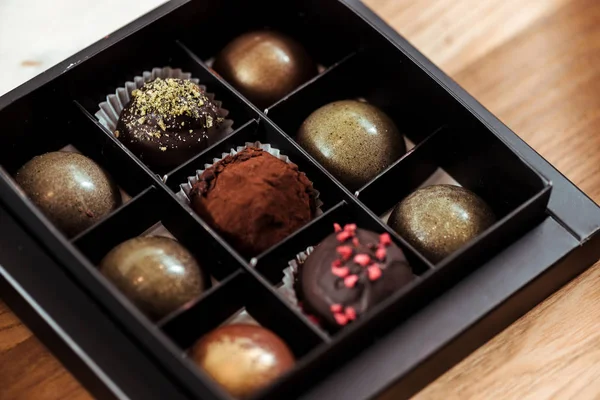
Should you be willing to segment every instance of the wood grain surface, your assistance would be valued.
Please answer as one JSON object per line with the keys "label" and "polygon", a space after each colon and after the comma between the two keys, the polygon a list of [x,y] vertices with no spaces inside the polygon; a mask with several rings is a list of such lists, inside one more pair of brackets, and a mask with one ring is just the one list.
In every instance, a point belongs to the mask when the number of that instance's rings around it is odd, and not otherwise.
{"label": "wood grain surface", "polygon": [[[596,201],[600,201],[600,2],[595,0],[364,0],[367,4],[465,88]],[[597,264],[471,355],[417,395],[416,399],[600,399],[600,265]],[[0,399],[34,399],[38,400],[85,399],[90,397],[12,314],[0,302]]]}

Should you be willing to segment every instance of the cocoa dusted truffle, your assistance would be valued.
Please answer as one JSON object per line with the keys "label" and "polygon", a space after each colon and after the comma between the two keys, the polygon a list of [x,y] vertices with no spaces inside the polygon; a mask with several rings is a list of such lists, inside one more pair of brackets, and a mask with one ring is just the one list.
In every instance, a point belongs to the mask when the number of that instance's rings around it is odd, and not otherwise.
{"label": "cocoa dusted truffle", "polygon": [[303,123],[298,131],[297,142],[333,175],[351,190],[358,190],[406,153],[406,145],[403,137],[392,120],[385,113],[375,106],[363,102],[352,100],[344,100],[328,104],[314,111]]}
{"label": "cocoa dusted truffle", "polygon": [[249,257],[257,255],[280,241],[311,220],[316,214],[315,192],[311,183],[295,164],[282,161],[260,148],[248,147],[234,155],[229,155],[203,172],[198,181],[190,191],[191,206],[195,212],[222,235],[242,254]]}
{"label": "cocoa dusted truffle", "polygon": [[251,101],[262,109],[271,105],[314,76],[318,73],[317,67],[301,44],[289,37],[280,33],[266,30],[247,32],[230,42],[217,56],[212,68]]}
{"label": "cocoa dusted truffle", "polygon": [[190,80],[157,78],[149,82],[145,83],[143,87],[132,92],[132,98],[121,113],[115,133],[117,138],[147,165],[163,170],[174,168],[205,149],[208,145],[209,137],[218,131],[223,120],[219,115],[219,108],[210,100],[199,86]]}
{"label": "cocoa dusted truffle", "polygon": [[192,359],[198,366],[202,368],[216,381],[234,397],[244,399],[250,397],[259,390],[264,388],[294,366],[295,361],[293,354],[285,343],[271,331],[256,325],[238,324],[221,326],[197,341],[191,352]]}
{"label": "cocoa dusted truffle", "polygon": [[380,234],[357,228],[355,224],[348,224],[343,229],[340,225],[334,224],[335,231],[316,247],[300,268],[296,290],[304,311],[318,320],[323,326],[334,329],[344,326],[367,312],[373,307],[390,296],[396,291],[413,280],[414,276],[402,250],[393,243],[389,234]]}
{"label": "cocoa dusted truffle", "polygon": [[411,194],[395,207],[389,219],[388,224],[419,251],[433,262],[438,262],[454,252],[488,228],[497,220],[491,208],[476,194],[460,186],[446,185],[433,185],[419,189]]}
{"label": "cocoa dusted truffle", "polygon": [[73,237],[94,224],[117,208],[123,203],[119,190],[110,176],[100,166],[90,159],[77,153],[59,151],[48,153],[35,157],[18,170],[15,176],[16,181],[31,200],[66,236]]}

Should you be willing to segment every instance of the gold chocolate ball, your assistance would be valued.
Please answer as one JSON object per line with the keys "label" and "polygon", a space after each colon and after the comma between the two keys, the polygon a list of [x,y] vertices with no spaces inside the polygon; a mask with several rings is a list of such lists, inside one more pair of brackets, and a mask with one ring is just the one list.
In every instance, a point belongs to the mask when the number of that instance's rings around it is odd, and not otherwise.
{"label": "gold chocolate ball", "polygon": [[315,111],[304,121],[299,130],[297,137],[297,142],[333,175],[351,190],[356,190],[363,186],[406,153],[405,141],[392,120],[382,111],[376,107],[366,103],[352,100],[344,100],[328,104]]}
{"label": "gold chocolate ball", "polygon": [[415,191],[396,206],[391,215],[388,224],[419,251],[432,262],[438,262],[458,249],[481,233],[495,222],[496,218],[492,210],[482,199],[472,192],[462,187],[449,185],[432,185]]}
{"label": "gold chocolate ball", "polygon": [[153,320],[157,320],[174,311],[187,302],[194,299],[200,295],[204,287],[204,280],[198,264],[190,252],[175,240],[169,238],[156,236],[147,236],[134,238],[120,244],[110,251],[100,263],[100,271],[128,298],[143,312]]}
{"label": "gold chocolate ball", "polygon": [[36,206],[67,236],[72,237],[89,227],[114,210],[122,204],[120,192],[110,177],[100,166],[90,159],[80,154],[69,152],[51,152],[33,158],[17,171],[15,179],[22,189]]}
{"label": "gold chocolate ball", "polygon": [[284,342],[272,332],[259,326],[246,324],[234,324],[222,326],[209,333],[198,341],[194,346],[191,352],[192,359],[228,392],[235,397],[244,399],[267,386],[281,375],[293,367],[294,363],[294,356]]}
{"label": "gold chocolate ball", "polygon": [[261,108],[265,108],[273,104],[302,84],[317,74],[317,67],[301,44],[286,35],[271,31],[262,30],[243,34],[232,41],[216,56],[213,69],[251,101]]}

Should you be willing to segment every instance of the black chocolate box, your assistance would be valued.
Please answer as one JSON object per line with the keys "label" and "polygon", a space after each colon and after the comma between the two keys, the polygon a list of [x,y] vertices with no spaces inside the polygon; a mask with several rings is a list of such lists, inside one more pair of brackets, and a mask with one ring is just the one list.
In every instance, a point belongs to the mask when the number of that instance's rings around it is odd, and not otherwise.
{"label": "black chocolate box", "polygon": [[[173,0],[0,98],[1,145],[0,150],[0,285],[2,298],[97,398],[225,399],[229,396],[184,356],[190,344],[244,307],[257,321],[275,332],[289,345],[298,360],[296,367],[254,398],[259,399],[360,399],[373,398],[396,399],[409,397],[585,269],[599,258],[600,208],[433,64],[357,0],[223,1]],[[256,141],[272,144],[293,160],[320,191],[324,214],[274,247],[251,260],[241,256],[175,196],[181,182],[209,161],[234,147]],[[418,278],[360,319],[333,335],[318,328],[279,294],[277,288],[289,260],[330,233],[333,223],[352,223],[380,233],[386,232],[404,249]],[[100,102],[134,76],[164,65],[190,72],[222,102],[234,124],[235,133],[163,176],[156,175],[119,142],[95,117]],[[348,191],[293,140],[299,126],[309,112],[331,101],[359,96],[386,111],[415,146],[403,157],[354,194]],[[193,253],[218,282],[196,301],[154,325],[101,276],[96,266],[111,247],[160,223]],[[71,145],[103,166],[133,199],[74,239],[65,238],[33,205],[13,181],[15,171],[33,156]],[[439,263],[430,263],[380,219],[391,207],[422,184],[439,168],[486,200],[500,217],[497,223],[458,252]],[[323,72],[265,110],[259,110],[205,64],[231,39],[251,29],[264,27],[280,30],[299,40],[323,67]]]}

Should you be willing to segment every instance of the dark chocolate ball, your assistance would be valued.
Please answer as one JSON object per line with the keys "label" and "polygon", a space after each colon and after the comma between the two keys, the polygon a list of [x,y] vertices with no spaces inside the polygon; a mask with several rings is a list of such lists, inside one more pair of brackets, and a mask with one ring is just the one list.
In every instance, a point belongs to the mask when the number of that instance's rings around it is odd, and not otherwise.
{"label": "dark chocolate ball", "polygon": [[267,386],[281,375],[293,367],[294,363],[294,356],[284,342],[272,332],[259,326],[242,324],[235,324],[219,327],[199,340],[192,349],[191,355],[195,363],[204,370],[227,391],[236,398],[247,398],[259,390]]}
{"label": "dark chocolate ball", "polygon": [[260,108],[265,108],[271,105],[317,74],[317,67],[301,44],[289,37],[280,33],[265,30],[246,33],[238,37],[231,42],[217,55],[213,67],[222,77]]}
{"label": "dark chocolate ball", "polygon": [[414,276],[402,250],[392,242],[388,233],[380,235],[373,232],[357,228],[355,224],[347,225],[343,228],[336,224],[336,231],[319,244],[300,267],[297,290],[305,312],[316,317],[324,327],[337,329],[360,317],[376,305],[390,296],[396,291],[413,280]]}
{"label": "dark chocolate ball", "polygon": [[118,121],[115,136],[128,148],[145,163],[152,168],[164,171],[179,165],[206,149],[211,135],[216,135],[220,128],[223,118],[219,116],[219,108],[211,101],[197,84],[189,80],[156,78],[155,80],[145,83],[141,89],[132,91],[132,98],[122,111]]}
{"label": "dark chocolate ball", "polygon": [[404,139],[391,119],[382,111],[376,107],[366,103],[352,100],[344,100],[328,104],[315,111],[304,121],[299,130],[297,137],[297,142],[332,174],[351,190],[356,190],[364,185],[405,154],[406,148]]}
{"label": "dark chocolate ball", "polygon": [[204,171],[190,192],[191,205],[194,211],[216,230],[242,254],[248,257],[257,255],[280,241],[311,220],[316,214],[315,192],[311,183],[295,164],[285,162],[258,148],[246,148],[232,156],[228,156]]}
{"label": "dark chocolate ball", "polygon": [[18,170],[15,176],[16,181],[31,200],[55,225],[69,237],[74,236],[86,229],[114,210],[122,204],[122,200],[119,190],[110,177],[100,166],[90,159],[80,154],[69,152],[53,152],[35,157]]}
{"label": "dark chocolate ball", "polygon": [[155,236],[147,236],[134,238],[122,243],[109,252],[100,263],[100,271],[127,297],[143,312],[152,319],[157,320],[174,311],[187,302],[194,299],[200,295],[204,287],[204,279],[198,264],[189,251],[176,241],[170,238]]}
{"label": "dark chocolate ball", "polygon": [[497,220],[491,209],[482,199],[472,192],[462,187],[450,185],[432,185],[415,191],[396,206],[391,215],[388,224],[426,257],[433,262],[438,262],[458,249],[492,225]]}

